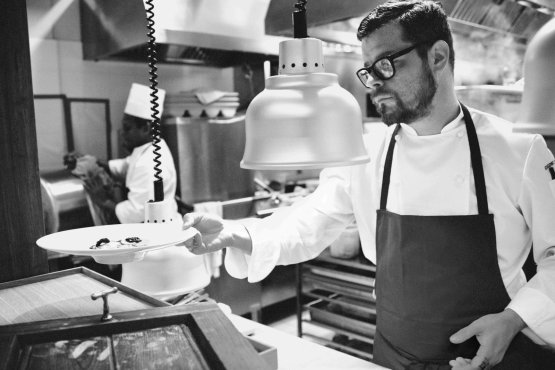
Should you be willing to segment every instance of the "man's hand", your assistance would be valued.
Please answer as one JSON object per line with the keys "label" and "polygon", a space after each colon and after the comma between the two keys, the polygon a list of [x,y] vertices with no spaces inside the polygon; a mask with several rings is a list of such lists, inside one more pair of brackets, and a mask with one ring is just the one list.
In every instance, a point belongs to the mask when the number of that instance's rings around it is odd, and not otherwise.
{"label": "man's hand", "polygon": [[84,187],[93,202],[94,203],[102,207],[109,208],[113,208],[112,205],[114,203],[110,196],[111,192],[111,186],[106,186],[100,177],[96,176],[95,177],[89,178],[83,180]]}
{"label": "man's hand", "polygon": [[516,334],[526,326],[520,316],[510,309],[507,309],[502,312],[495,314],[486,315],[476,320],[450,337],[450,341],[456,344],[461,343],[475,336],[480,344],[480,346],[474,358],[470,359],[457,358],[449,362],[453,369],[461,370],[488,369],[499,363],[503,358],[508,347]]}
{"label": "man's hand", "polygon": [[210,214],[193,212],[183,216],[183,230],[193,226],[200,232],[193,239],[189,240],[184,244],[191,253],[198,255],[217,251],[227,247],[237,247],[250,254],[251,246],[251,242],[250,237],[244,226],[232,221],[225,221],[218,217]]}

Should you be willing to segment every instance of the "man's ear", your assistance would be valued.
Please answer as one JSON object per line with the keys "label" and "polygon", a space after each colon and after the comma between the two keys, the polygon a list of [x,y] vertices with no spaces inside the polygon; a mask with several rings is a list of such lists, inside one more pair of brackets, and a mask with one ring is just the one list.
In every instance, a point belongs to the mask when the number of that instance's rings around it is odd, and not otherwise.
{"label": "man's ear", "polygon": [[433,44],[428,53],[428,58],[430,65],[431,71],[440,71],[447,67],[449,62],[449,56],[450,52],[448,44],[443,40],[438,40]]}

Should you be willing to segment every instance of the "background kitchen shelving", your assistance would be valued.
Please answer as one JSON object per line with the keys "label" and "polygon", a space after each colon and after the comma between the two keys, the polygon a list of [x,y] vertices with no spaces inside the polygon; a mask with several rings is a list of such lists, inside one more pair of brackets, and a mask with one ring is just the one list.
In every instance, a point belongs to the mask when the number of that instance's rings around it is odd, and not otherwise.
{"label": "background kitchen shelving", "polygon": [[[299,337],[308,336],[327,346],[367,360],[372,360],[373,341],[376,327],[376,312],[374,292],[375,274],[375,266],[361,255],[351,259],[343,259],[332,257],[327,249],[320,256],[313,260],[297,265],[297,331]],[[331,331],[334,335],[331,340],[303,329],[308,324]]]}

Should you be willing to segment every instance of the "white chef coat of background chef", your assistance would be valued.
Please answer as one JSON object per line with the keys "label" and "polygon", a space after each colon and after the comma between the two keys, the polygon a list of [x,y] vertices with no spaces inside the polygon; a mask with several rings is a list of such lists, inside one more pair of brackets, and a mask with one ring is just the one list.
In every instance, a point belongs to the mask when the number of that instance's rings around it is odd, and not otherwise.
{"label": "white chef coat of background chef", "polygon": [[[197,256],[179,247],[170,247],[147,253],[143,260],[122,265],[122,283],[136,289],[153,295],[160,299],[164,299],[198,289],[203,288],[209,284],[212,270],[210,256]],[[127,199],[117,204],[115,210],[116,215],[121,223],[139,223],[144,221],[145,215],[145,204],[150,200],[154,200],[154,184],[155,178],[153,144],[149,142],[134,149],[128,157],[109,161],[110,170],[113,176],[125,179],[125,184],[128,189]],[[165,141],[161,138],[160,145],[161,163],[159,167],[162,171],[164,190],[164,200],[171,203],[173,219],[181,225],[182,216],[178,213],[175,198],[177,183],[177,175],[172,155]],[[131,88],[124,112],[130,115],[149,120],[151,116],[150,87],[133,83]],[[158,109],[161,114],[165,96],[165,90],[159,89],[158,93],[160,106]]]}
{"label": "white chef coat of background chef", "polygon": [[[144,209],[147,201],[154,199],[154,156],[152,143],[148,143],[134,149],[128,157],[109,161],[110,171],[114,177],[125,179],[125,184],[129,191],[127,196],[127,200],[121,202],[116,205],[115,212],[121,223],[135,223],[144,221]],[[177,177],[172,155],[163,138],[160,142],[161,163],[160,168],[162,172],[165,200],[172,200],[172,208],[176,217],[181,218],[177,211],[177,204],[174,199],[176,188]]]}
{"label": "white chef coat of background chef", "polygon": [[[512,134],[511,124],[497,117],[470,108],[476,128],[481,149],[490,212],[494,215],[499,266],[504,283],[512,301],[508,306],[520,315],[529,327],[523,331],[535,341],[555,345],[555,199],[550,188],[551,179],[544,166],[554,158],[540,135]],[[284,209],[248,228],[253,244],[252,254],[248,256],[234,248],[228,248],[225,264],[231,275],[254,282],[263,279],[277,265],[296,263],[314,258],[336,238],[345,226],[356,220],[359,230],[363,253],[372,262],[376,262],[375,238],[376,222],[386,150],[394,128],[381,125],[364,136],[371,159],[370,164],[326,169],[321,173],[319,189],[289,209]],[[387,210],[406,215],[466,215],[478,213],[474,181],[471,170],[469,144],[461,112],[455,120],[447,124],[438,135],[418,136],[410,126],[403,124],[398,137],[393,161]],[[538,264],[537,273],[528,283],[521,268],[525,261],[532,243],[534,247],[534,257]]]}

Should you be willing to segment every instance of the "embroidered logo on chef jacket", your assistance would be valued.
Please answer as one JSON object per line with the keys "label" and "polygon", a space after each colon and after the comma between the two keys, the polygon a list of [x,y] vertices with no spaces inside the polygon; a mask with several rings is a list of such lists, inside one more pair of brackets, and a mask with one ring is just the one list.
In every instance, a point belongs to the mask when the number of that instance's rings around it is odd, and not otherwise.
{"label": "embroidered logo on chef jacket", "polygon": [[552,161],[545,165],[544,169],[549,173],[551,180],[549,183],[552,193],[555,197],[555,171],[554,167],[555,163],[555,160]]}

